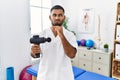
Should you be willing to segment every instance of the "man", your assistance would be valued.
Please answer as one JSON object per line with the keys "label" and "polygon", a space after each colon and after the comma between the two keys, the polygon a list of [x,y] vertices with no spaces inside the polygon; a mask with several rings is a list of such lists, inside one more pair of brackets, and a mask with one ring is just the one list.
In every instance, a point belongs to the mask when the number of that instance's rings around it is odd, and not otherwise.
{"label": "man", "polygon": [[77,50],[77,46],[78,48],[77,44],[74,34],[72,32],[68,31],[63,27],[62,26],[63,20],[64,22],[65,18],[64,12],[65,14],[63,7],[60,6],[60,5],[56,5],[52,7],[50,12],[51,12],[49,17],[51,21],[52,26],[48,29],[44,30],[40,35],[42,37],[49,37],[51,38],[51,42],[49,43],[40,44],[40,46],[34,44],[31,49],[32,56],[35,57],[35,53],[39,53],[39,51],[41,55],[42,53],[42,56],[40,58],[39,69],[38,73],[37,80],[74,80],[74,76],[73,75],[71,61],[70,59],[75,57]]}

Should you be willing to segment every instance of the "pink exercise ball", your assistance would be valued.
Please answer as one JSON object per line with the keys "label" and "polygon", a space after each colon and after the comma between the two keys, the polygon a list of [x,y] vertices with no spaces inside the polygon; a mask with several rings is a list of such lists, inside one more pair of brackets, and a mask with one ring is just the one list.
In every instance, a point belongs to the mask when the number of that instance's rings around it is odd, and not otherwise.
{"label": "pink exercise ball", "polygon": [[28,65],[30,66],[26,66],[21,72],[19,78],[19,80],[32,80],[32,75],[30,75],[30,74],[26,72],[26,69],[32,65]]}

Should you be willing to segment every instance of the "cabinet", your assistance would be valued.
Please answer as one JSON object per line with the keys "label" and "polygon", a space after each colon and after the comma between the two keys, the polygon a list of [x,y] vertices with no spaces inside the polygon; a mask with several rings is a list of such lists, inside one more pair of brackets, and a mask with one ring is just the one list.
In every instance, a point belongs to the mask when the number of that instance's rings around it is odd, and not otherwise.
{"label": "cabinet", "polygon": [[114,39],[114,46],[113,53],[112,66],[112,77],[116,78],[120,80],[120,1],[117,5],[117,9],[116,13],[117,11],[116,18],[115,28]]}
{"label": "cabinet", "polygon": [[112,57],[111,59],[112,51],[107,52],[107,53],[102,50],[92,49],[89,50],[85,47],[80,47],[79,46],[78,51],[75,58],[73,59],[72,60],[72,65],[73,65],[86,70],[89,71],[90,71],[101,74],[107,76],[111,76],[111,65]]}

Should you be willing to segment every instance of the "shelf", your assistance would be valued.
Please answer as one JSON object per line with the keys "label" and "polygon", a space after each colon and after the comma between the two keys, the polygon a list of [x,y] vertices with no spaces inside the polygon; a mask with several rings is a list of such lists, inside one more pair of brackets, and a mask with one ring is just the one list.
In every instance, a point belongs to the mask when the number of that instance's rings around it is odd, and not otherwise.
{"label": "shelf", "polygon": [[115,78],[120,80],[120,75],[113,75],[112,78]]}
{"label": "shelf", "polygon": [[116,21],[116,24],[120,24],[120,21]]}
{"label": "shelf", "polygon": [[115,43],[120,43],[120,40],[114,40]]}
{"label": "shelf", "polygon": [[114,41],[114,48],[113,52],[112,65],[112,77],[115,78],[119,79],[120,80],[120,60],[118,56],[120,55],[118,55],[120,52],[119,53],[120,45],[120,1],[117,5],[117,12],[116,19],[115,28]]}
{"label": "shelf", "polygon": [[119,77],[120,79],[120,60],[118,61],[115,59],[114,59],[112,68],[113,68],[112,74],[112,78],[113,76],[118,79]]}
{"label": "shelf", "polygon": [[115,59],[114,57],[113,61],[117,61],[120,62],[120,59]]}

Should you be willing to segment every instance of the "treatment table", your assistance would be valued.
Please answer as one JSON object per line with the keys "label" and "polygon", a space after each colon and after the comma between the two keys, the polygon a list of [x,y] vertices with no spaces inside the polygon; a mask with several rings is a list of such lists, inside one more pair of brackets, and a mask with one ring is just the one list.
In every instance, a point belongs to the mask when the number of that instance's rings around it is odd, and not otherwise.
{"label": "treatment table", "polygon": [[[99,74],[93,72],[87,71],[77,67],[73,66],[72,66],[74,77],[75,80],[117,80],[113,78],[112,78]],[[26,70],[27,72],[28,73],[32,75],[32,80],[38,80],[36,79],[37,75],[38,69],[39,64],[36,64],[32,66],[27,68]]]}

